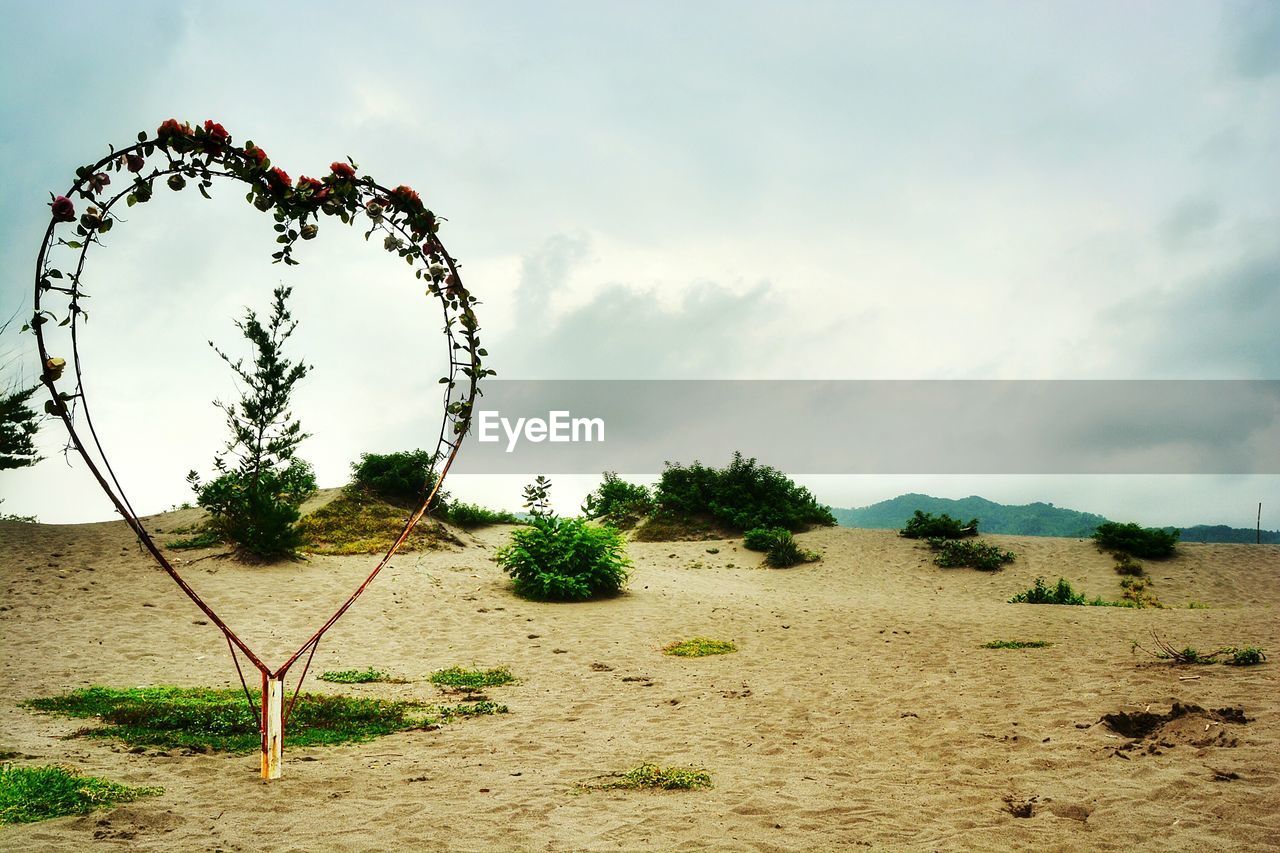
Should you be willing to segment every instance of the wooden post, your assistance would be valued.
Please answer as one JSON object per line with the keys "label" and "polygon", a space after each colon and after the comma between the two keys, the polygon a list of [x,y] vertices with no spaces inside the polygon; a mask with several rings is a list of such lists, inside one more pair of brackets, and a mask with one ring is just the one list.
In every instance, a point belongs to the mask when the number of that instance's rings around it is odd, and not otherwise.
{"label": "wooden post", "polygon": [[1262,503],[1259,501],[1256,528],[1256,544],[1261,544],[1261,513]]}
{"label": "wooden post", "polygon": [[282,724],[283,698],[283,677],[273,677],[263,672],[262,680],[263,684],[261,704],[262,712],[261,730],[262,736],[261,775],[264,780],[280,779],[281,775],[283,737]]}

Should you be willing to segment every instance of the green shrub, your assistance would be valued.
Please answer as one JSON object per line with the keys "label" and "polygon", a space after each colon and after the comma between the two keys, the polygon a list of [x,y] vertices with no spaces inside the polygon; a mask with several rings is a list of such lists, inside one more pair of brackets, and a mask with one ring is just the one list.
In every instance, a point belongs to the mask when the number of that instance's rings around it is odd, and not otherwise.
{"label": "green shrub", "polygon": [[783,528],[755,528],[744,533],[744,546],[749,550],[761,552],[766,552],[773,548],[778,542],[791,538],[791,532]]}
{"label": "green shrub", "polygon": [[1015,560],[1015,555],[1011,552],[1002,550],[994,545],[978,541],[953,540],[937,538],[931,538],[929,542],[930,547],[937,551],[934,560],[935,564],[943,568],[962,567],[971,567],[985,571],[998,571],[1002,566]]}
{"label": "green shrub", "polygon": [[1254,647],[1237,648],[1228,647],[1221,652],[1230,656],[1222,663],[1234,666],[1247,666],[1260,664],[1267,658],[1260,648]]}
{"label": "green shrub", "polygon": [[512,578],[515,591],[523,597],[542,600],[581,600],[620,592],[628,576],[627,567],[631,563],[625,552],[625,541],[615,528],[604,526],[594,526],[582,519],[563,519],[550,514],[531,517],[529,525],[512,531],[510,544],[497,551],[496,560]]}
{"label": "green shrub", "polygon": [[1144,528],[1134,523],[1105,522],[1096,528],[1093,537],[1099,548],[1140,558],[1159,559],[1173,555],[1181,532],[1176,529]]}
{"label": "green shrub", "polygon": [[900,532],[901,537],[916,539],[958,539],[977,535],[979,522],[976,518],[970,520],[966,525],[944,513],[937,516],[917,510]]}
{"label": "green shrub", "polygon": [[[435,483],[436,474],[432,467],[434,462],[433,455],[421,449],[383,454],[371,453],[362,453],[358,462],[352,463],[353,485],[389,502],[407,506],[418,506]],[[437,512],[445,512],[447,503],[445,494],[438,494],[433,505]]]}
{"label": "green shrub", "polygon": [[520,524],[521,520],[511,513],[504,511],[496,511],[470,503],[454,502],[449,504],[447,508],[440,516],[446,521],[457,526],[468,530],[500,524]]}
{"label": "green shrub", "polygon": [[500,686],[514,683],[518,681],[507,667],[499,667],[486,670],[470,669],[456,666],[436,671],[430,676],[430,681],[438,686],[471,690],[494,686]]}
{"label": "green shrub", "polygon": [[632,527],[642,519],[652,513],[655,507],[654,497],[645,485],[629,483],[623,480],[614,472],[604,472],[602,482],[596,490],[587,496],[581,508],[583,515],[589,519],[602,519],[613,526],[625,529]]}
{"label": "green shrub", "polygon": [[1016,595],[1008,601],[1012,603],[1082,605],[1086,603],[1085,596],[1074,591],[1067,580],[1060,578],[1055,587],[1048,587],[1042,577],[1036,577],[1032,588]]}
{"label": "green shrub", "polygon": [[95,809],[162,793],[164,789],[153,787],[130,787],[91,776],[82,776],[63,766],[16,766],[7,764],[0,767],[0,825],[35,822],[65,815],[89,813]]}
{"label": "green shrub", "polygon": [[685,466],[668,463],[656,488],[655,501],[660,509],[680,517],[693,517],[705,514],[733,530],[744,531],[759,528],[781,527],[791,531],[802,531],[812,525],[835,525],[835,520],[829,509],[819,503],[811,493],[777,470],[735,452],[729,465],[722,469],[707,467],[698,462]]}
{"label": "green shrub", "polygon": [[767,550],[765,558],[765,564],[772,568],[787,568],[803,563],[814,562],[820,559],[820,555],[800,548],[790,533],[786,532],[785,537],[776,539]]}
{"label": "green shrub", "polygon": [[226,470],[208,483],[200,483],[194,472],[188,478],[196,491],[198,504],[211,514],[199,542],[222,541],[231,542],[244,552],[266,559],[292,556],[304,540],[294,525],[299,520],[301,504],[316,491],[316,482],[311,466],[303,460],[293,459],[285,469],[262,468],[256,478],[238,468]]}

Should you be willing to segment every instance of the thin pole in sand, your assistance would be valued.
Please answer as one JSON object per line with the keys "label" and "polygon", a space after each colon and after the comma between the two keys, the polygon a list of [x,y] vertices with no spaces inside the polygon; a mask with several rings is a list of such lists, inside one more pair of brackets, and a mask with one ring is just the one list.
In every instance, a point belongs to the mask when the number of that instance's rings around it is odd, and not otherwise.
{"label": "thin pole in sand", "polygon": [[280,779],[282,772],[283,725],[283,675],[276,677],[263,671],[262,676],[261,730],[262,736],[261,774],[264,780]]}
{"label": "thin pole in sand", "polygon": [[1261,513],[1262,503],[1259,501],[1256,526],[1256,544],[1261,544],[1261,529],[1260,525],[1261,519]]}

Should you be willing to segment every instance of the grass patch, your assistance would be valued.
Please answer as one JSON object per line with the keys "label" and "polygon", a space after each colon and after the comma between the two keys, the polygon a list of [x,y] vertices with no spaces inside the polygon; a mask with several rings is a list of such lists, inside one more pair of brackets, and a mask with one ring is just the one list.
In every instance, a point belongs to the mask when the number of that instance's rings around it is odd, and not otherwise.
{"label": "grass patch", "polygon": [[440,706],[438,710],[442,720],[446,721],[450,719],[509,713],[506,705],[486,700],[472,703],[464,703],[448,706]]}
{"label": "grass patch", "polygon": [[[130,745],[245,753],[260,749],[259,723],[240,691],[199,688],[161,687],[126,689],[91,687],[55,697],[30,700],[21,704],[25,707],[69,717],[94,719],[99,725],[76,732],[80,736],[119,739]],[[360,742],[441,722],[462,713],[421,703],[341,696],[300,694],[289,720],[289,743],[297,747]]]}
{"label": "grass patch", "polygon": [[[324,555],[383,554],[395,541],[412,512],[360,489],[348,488],[332,501],[298,521],[296,528],[303,541],[301,549],[311,553]],[[425,519],[414,528],[402,548],[409,551],[440,549],[462,543],[437,522]]]}
{"label": "grass patch", "polygon": [[349,684],[372,683],[404,683],[400,680],[391,678],[389,674],[385,671],[370,668],[363,670],[326,671],[319,676],[320,680],[332,683]]}
{"label": "grass patch", "polygon": [[582,784],[577,787],[582,791],[618,789],[641,790],[694,790],[712,787],[711,775],[703,769],[691,767],[685,768],[672,766],[664,767],[651,763],[644,763],[625,773],[612,775],[611,781],[595,784]]}
{"label": "grass patch", "polygon": [[438,670],[431,675],[430,680],[433,684],[443,687],[471,690],[517,683],[517,679],[507,667],[499,667],[485,670],[464,668],[455,666],[447,669]]}
{"label": "grass patch", "polygon": [[96,777],[79,775],[68,768],[57,766],[24,766],[2,765],[0,769],[0,824],[29,823],[66,815],[85,814],[95,809],[162,793],[159,787],[130,787]]}
{"label": "grass patch", "polygon": [[164,547],[171,550],[184,550],[217,547],[224,544],[223,538],[215,532],[207,530],[197,530],[190,537],[176,539],[166,543]]}
{"label": "grass patch", "polygon": [[982,645],[981,648],[990,649],[1018,649],[1041,648],[1053,646],[1052,642],[1040,640],[994,640]]}
{"label": "grass patch", "polygon": [[702,637],[696,637],[687,640],[671,643],[663,648],[663,653],[670,656],[691,657],[699,657],[732,653],[737,651],[736,645],[733,641],[718,640]]}

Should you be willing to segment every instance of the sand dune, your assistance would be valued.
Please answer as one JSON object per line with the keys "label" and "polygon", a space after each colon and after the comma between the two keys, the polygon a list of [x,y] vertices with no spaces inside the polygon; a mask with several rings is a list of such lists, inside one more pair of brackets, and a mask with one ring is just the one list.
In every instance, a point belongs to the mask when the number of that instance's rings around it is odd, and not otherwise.
{"label": "sand dune", "polygon": [[[1091,596],[1120,594],[1110,559],[1082,540],[991,536],[1019,559],[999,574],[937,569],[923,547],[888,532],[829,528],[798,537],[824,560],[791,570],[769,570],[737,541],[631,544],[636,566],[628,594],[613,600],[574,605],[530,603],[513,597],[491,557],[507,529],[482,530],[462,549],[401,556],[318,649],[314,670],[377,666],[410,682],[339,687],[312,680],[307,689],[435,700],[428,673],[452,665],[509,665],[523,683],[488,691],[512,713],[338,748],[286,749],[284,780],[261,785],[255,756],[134,754],[112,742],[63,738],[83,723],[18,709],[17,701],[88,685],[231,685],[237,682],[222,637],[139,550],[121,523],[61,526],[2,523],[0,529],[4,592],[0,613],[0,749],[133,784],[162,785],[164,795],[98,813],[0,830],[0,849],[81,849],[98,840],[142,850],[255,849],[659,850],[924,849],[1151,850],[1276,849],[1280,830],[1280,546],[1184,545],[1178,558],[1151,566],[1157,596],[1168,606],[1202,601],[1209,609],[1143,610],[1005,604],[1037,575],[1066,577]],[[299,643],[370,566],[368,557],[315,557],[307,563],[260,568],[212,558],[189,564],[189,579],[273,662]],[[1169,711],[1174,702],[1243,708],[1249,723],[1211,721],[1231,735],[1202,746],[1189,726],[1133,748],[1098,720],[1113,711]],[[698,792],[574,791],[574,784],[648,760],[704,766],[715,787]],[[1130,650],[1154,628],[1180,648],[1254,644],[1272,652],[1273,661],[1260,667],[1172,667]],[[664,657],[661,645],[695,635],[735,639],[738,653],[696,660]],[[1048,639],[1050,648],[1020,651],[980,650],[986,640]],[[150,519],[153,529],[191,523],[188,511]]]}

